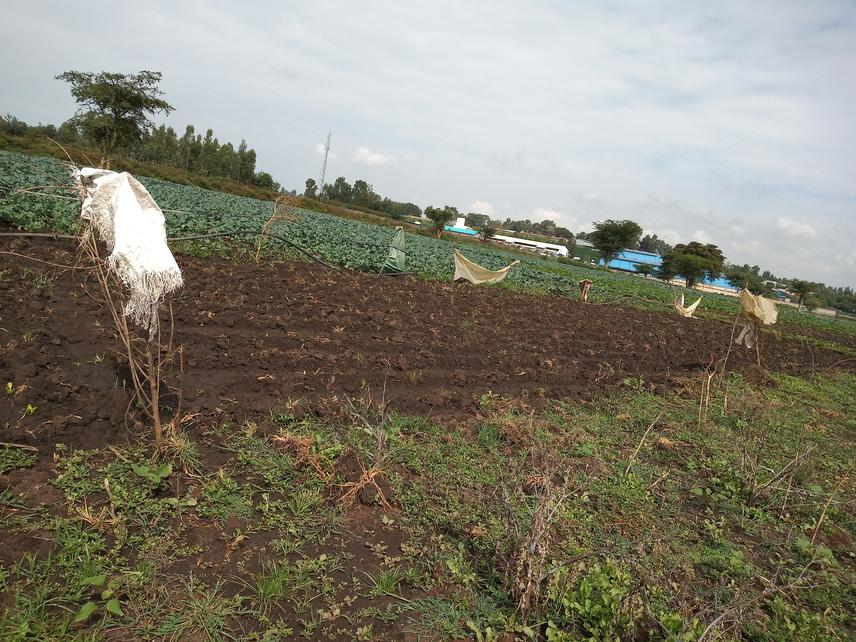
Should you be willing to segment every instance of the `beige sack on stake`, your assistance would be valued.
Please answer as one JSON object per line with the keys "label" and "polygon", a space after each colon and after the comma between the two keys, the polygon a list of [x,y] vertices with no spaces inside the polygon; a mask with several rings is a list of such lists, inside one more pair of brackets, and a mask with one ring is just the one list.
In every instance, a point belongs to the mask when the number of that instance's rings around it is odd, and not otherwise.
{"label": "beige sack on stake", "polygon": [[760,295],[754,295],[745,288],[740,295],[742,312],[748,320],[734,342],[750,349],[754,346],[757,340],[757,327],[762,324],[767,325],[776,324],[778,313],[775,303]]}
{"label": "beige sack on stake", "polygon": [[520,261],[515,261],[509,265],[496,271],[488,270],[465,258],[458,250],[454,250],[455,268],[454,280],[465,279],[474,284],[489,283],[497,283],[503,280],[507,275],[510,268],[518,264]]}
{"label": "beige sack on stake", "polygon": [[681,294],[680,299],[675,301],[674,305],[677,311],[683,316],[687,318],[693,318],[694,313],[703,298],[701,297],[694,303],[690,305],[685,307],[685,302],[683,293]]}
{"label": "beige sack on stake", "polygon": [[754,295],[745,288],[740,294],[742,312],[750,319],[766,325],[771,325],[776,323],[778,313],[776,305],[771,301],[760,295]]}

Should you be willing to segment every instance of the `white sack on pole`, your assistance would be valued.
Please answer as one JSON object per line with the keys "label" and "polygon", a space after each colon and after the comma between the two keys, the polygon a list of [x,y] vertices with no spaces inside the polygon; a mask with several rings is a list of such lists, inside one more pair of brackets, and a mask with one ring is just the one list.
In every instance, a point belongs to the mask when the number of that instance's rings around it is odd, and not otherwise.
{"label": "white sack on pole", "polygon": [[108,268],[116,273],[130,292],[124,311],[125,316],[150,332],[150,338],[154,331],[158,305],[166,294],[182,286],[182,275],[167,244],[164,215],[143,184],[126,172],[119,173],[95,168],[83,168],[74,176],[85,195],[81,210],[81,218],[92,223],[101,238],[107,244],[110,254],[106,261]]}
{"label": "white sack on pole", "polygon": [[750,349],[755,345],[760,325],[771,325],[776,323],[778,314],[776,304],[760,295],[754,295],[746,289],[742,289],[740,297],[741,301],[741,310],[747,320],[734,343]]}
{"label": "white sack on pole", "polygon": [[694,313],[703,298],[701,296],[697,301],[690,305],[685,307],[685,301],[683,293],[682,293],[679,300],[675,301],[674,305],[679,314],[687,318],[693,318]]}
{"label": "white sack on pole", "polygon": [[509,265],[496,271],[489,270],[467,259],[456,249],[454,250],[455,268],[454,280],[464,279],[474,284],[489,283],[497,283],[503,280],[507,275],[511,268],[519,263],[519,261],[515,261]]}
{"label": "white sack on pole", "polygon": [[776,323],[778,312],[775,303],[766,298],[761,295],[754,295],[745,288],[740,295],[742,311],[749,319],[765,325],[771,325]]}

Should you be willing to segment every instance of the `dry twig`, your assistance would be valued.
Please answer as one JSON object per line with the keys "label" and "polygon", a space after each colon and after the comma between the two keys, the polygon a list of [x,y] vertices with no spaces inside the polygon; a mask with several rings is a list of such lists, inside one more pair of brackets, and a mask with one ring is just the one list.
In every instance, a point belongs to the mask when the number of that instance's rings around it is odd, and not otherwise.
{"label": "dry twig", "polygon": [[659,414],[655,418],[647,428],[640,441],[633,453],[629,459],[624,472],[625,477],[629,472],[632,464],[649,433],[660,419],[665,411],[666,410],[661,410]]}
{"label": "dry twig", "polygon": [[382,503],[387,509],[391,507],[376,479],[383,476],[383,470],[378,464],[374,464],[367,470],[361,459],[357,458],[357,462],[360,468],[361,473],[360,478],[356,481],[339,484],[339,488],[346,489],[339,499],[344,504],[352,503],[353,501],[362,490],[370,486],[375,488]]}

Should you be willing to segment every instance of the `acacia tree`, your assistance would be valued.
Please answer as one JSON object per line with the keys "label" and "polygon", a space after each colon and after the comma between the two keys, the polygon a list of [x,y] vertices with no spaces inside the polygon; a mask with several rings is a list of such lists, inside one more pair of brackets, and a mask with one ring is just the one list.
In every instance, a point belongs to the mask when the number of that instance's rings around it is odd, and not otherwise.
{"label": "acacia tree", "polygon": [[758,266],[751,267],[747,265],[740,266],[734,265],[730,265],[724,269],[723,274],[724,278],[733,286],[737,288],[745,288],[754,294],[769,294],[769,289],[764,284],[758,274]]}
{"label": "acacia tree", "polygon": [[481,229],[485,225],[491,223],[488,215],[470,212],[466,214],[465,219],[466,225],[474,229]]}
{"label": "acacia tree", "polygon": [[708,268],[708,263],[703,257],[690,253],[672,252],[663,257],[663,265],[667,267],[662,271],[667,274],[684,277],[687,288],[693,288],[697,282],[704,277]]}
{"label": "acacia tree", "polygon": [[68,71],[55,77],[71,84],[71,93],[80,107],[73,121],[92,141],[99,145],[107,156],[119,147],[130,147],[140,144],[154,127],[148,115],[162,112],[168,114],[175,109],[161,97],[164,93],[158,88],[162,73],[144,70],[136,74],[125,74],[105,72],[100,73]]}
{"label": "acacia tree", "polygon": [[661,239],[658,238],[656,234],[646,234],[639,242],[639,250],[645,252],[656,253],[662,255],[672,249],[670,245]]}
{"label": "acacia tree", "polygon": [[663,263],[661,269],[661,273],[684,276],[687,287],[692,288],[700,280],[706,276],[710,279],[717,278],[723,270],[725,258],[721,251],[717,246],[710,244],[702,244],[694,241],[688,244],[678,244],[663,257]]}
{"label": "acacia tree", "polygon": [[642,232],[642,228],[632,220],[615,220],[609,219],[604,221],[594,223],[595,230],[588,235],[589,240],[600,253],[606,267],[623,249],[633,247],[637,244]]}
{"label": "acacia tree", "polygon": [[446,206],[442,209],[428,206],[425,210],[426,217],[432,221],[432,229],[435,233],[437,238],[440,238],[445,226],[456,219],[459,215],[458,210],[454,207]]}
{"label": "acacia tree", "polygon": [[807,296],[813,292],[815,288],[814,284],[810,282],[798,279],[793,279],[790,284],[790,291],[798,296],[798,311],[801,311]]}

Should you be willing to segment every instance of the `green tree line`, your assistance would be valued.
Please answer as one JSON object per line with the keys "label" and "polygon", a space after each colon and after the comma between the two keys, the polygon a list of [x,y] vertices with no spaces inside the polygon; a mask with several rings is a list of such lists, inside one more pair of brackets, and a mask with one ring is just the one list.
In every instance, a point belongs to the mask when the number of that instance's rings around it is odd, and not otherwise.
{"label": "green tree line", "polygon": [[326,182],[319,193],[317,182],[312,178],[308,178],[305,183],[304,196],[308,198],[318,198],[350,204],[377,211],[395,218],[399,218],[407,216],[418,217],[422,216],[422,209],[414,203],[395,201],[386,197],[382,197],[375,192],[373,186],[361,179],[356,180],[352,186],[346,178],[340,176],[331,184]]}
{"label": "green tree line", "polygon": [[119,152],[131,159],[174,167],[203,176],[227,178],[245,184],[280,191],[281,187],[268,172],[256,172],[256,153],[243,139],[236,148],[231,142],[221,145],[210,128],[204,137],[190,124],[180,138],[174,129],[165,125],[156,126],[150,117],[161,113],[169,115],[175,108],[165,101],[159,87],[161,73],[146,70],[133,74],[67,71],[55,78],[69,84],[71,93],[78,105],[77,112],[58,127],[53,124],[32,126],[12,115],[0,119],[0,132],[14,136],[47,136],[62,143],[96,147],[106,156]]}
{"label": "green tree line", "polygon": [[[232,143],[220,144],[212,129],[208,129],[204,137],[196,133],[194,125],[188,125],[180,139],[172,127],[161,125],[145,135],[139,144],[117,148],[125,155],[136,160],[170,166],[204,176],[228,178],[242,183],[279,191],[281,187],[268,172],[256,172],[256,152],[247,146],[246,140],[242,140],[236,149]],[[0,132],[14,136],[47,136],[61,143],[89,146],[97,146],[96,142],[89,138],[70,120],[63,123],[58,127],[51,124],[30,125],[11,115],[0,118]]]}

